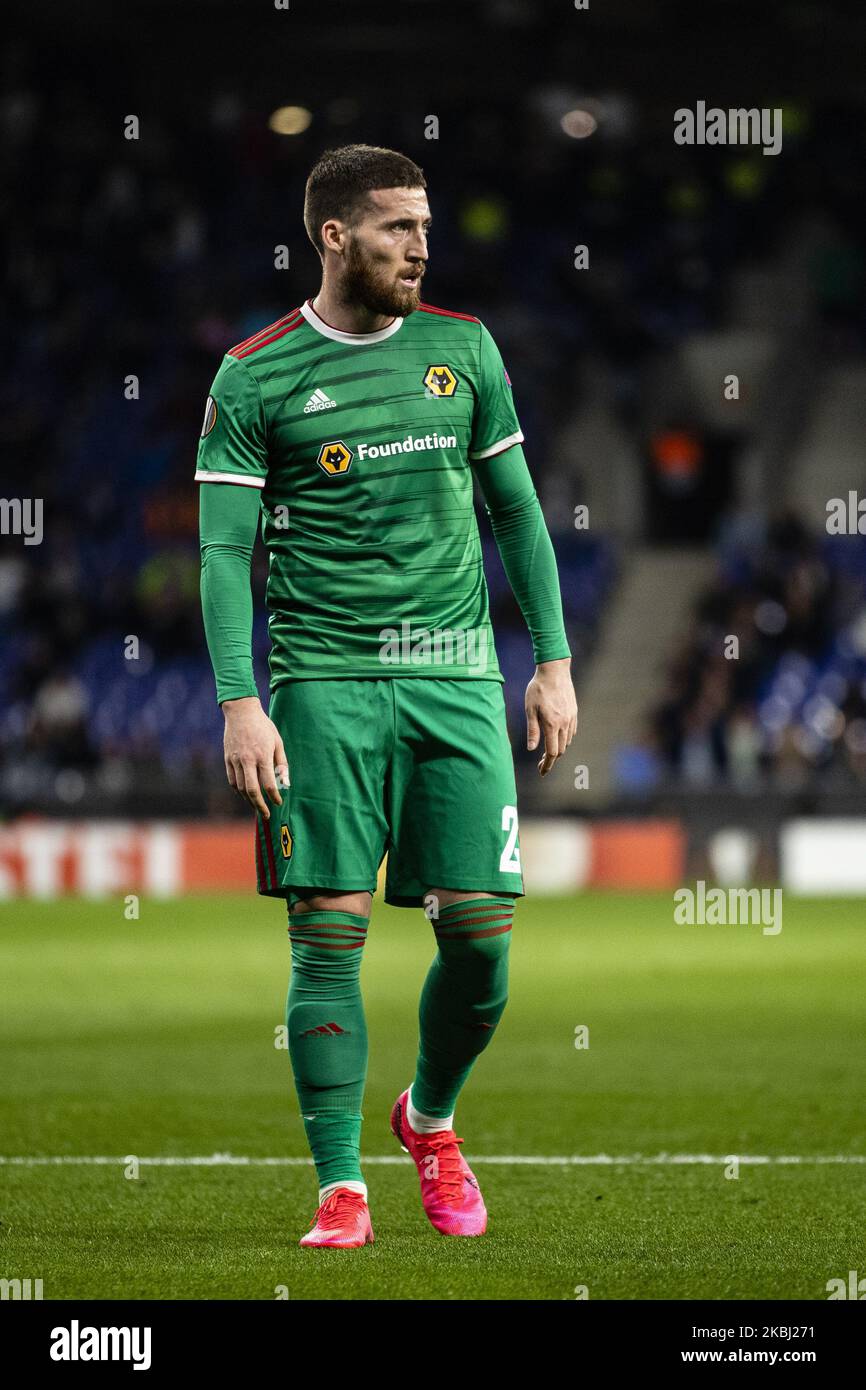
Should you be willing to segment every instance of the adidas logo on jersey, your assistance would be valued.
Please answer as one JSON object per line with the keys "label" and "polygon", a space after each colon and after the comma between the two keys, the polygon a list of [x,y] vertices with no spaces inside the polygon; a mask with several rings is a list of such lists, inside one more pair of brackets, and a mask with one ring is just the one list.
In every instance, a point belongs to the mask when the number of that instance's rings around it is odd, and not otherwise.
{"label": "adidas logo on jersey", "polygon": [[331,408],[335,408],[337,403],[329,397],[320,388],[316,388],[304,407],[303,413],[313,413]]}

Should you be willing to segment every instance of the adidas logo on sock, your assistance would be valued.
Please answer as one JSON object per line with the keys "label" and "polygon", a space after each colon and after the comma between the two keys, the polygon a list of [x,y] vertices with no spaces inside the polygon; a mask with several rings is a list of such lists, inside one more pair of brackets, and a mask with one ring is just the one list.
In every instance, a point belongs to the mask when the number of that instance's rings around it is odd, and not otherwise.
{"label": "adidas logo on sock", "polygon": [[317,1026],[304,1031],[300,1037],[323,1036],[344,1036],[349,1035],[349,1030],[342,1029],[338,1024],[333,1022],[326,1024]]}
{"label": "adidas logo on sock", "polygon": [[320,388],[316,388],[304,407],[304,413],[312,413],[336,407],[337,403],[324,392]]}

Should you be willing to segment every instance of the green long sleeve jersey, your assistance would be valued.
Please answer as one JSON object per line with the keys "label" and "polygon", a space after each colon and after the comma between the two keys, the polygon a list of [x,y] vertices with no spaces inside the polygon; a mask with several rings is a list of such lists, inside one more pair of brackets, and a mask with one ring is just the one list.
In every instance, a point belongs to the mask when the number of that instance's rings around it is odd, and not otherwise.
{"label": "green long sleeve jersey", "polygon": [[290,679],[425,676],[502,680],[495,652],[473,495],[473,471],[479,480],[508,577],[529,626],[537,662],[569,656],[553,552],[526,463],[510,380],[492,336],[478,318],[426,306],[372,334],[349,334],[324,323],[309,302],[230,350],[223,359],[207,401],[195,476],[200,483],[235,485],[204,488],[201,502],[202,600],[219,701],[255,693],[248,647],[250,626],[249,560],[258,519],[269,554],[268,593],[271,687]]}

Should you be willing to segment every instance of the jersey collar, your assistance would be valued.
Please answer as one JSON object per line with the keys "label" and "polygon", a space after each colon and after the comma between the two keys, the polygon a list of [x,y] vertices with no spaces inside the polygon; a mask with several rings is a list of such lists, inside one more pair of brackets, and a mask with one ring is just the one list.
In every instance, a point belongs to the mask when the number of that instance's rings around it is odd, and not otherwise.
{"label": "jersey collar", "polygon": [[388,338],[398,331],[403,321],[403,317],[396,317],[383,329],[365,334],[351,333],[336,329],[323,320],[312,307],[312,297],[300,305],[300,311],[311,327],[324,336],[338,342],[358,346],[377,343]]}

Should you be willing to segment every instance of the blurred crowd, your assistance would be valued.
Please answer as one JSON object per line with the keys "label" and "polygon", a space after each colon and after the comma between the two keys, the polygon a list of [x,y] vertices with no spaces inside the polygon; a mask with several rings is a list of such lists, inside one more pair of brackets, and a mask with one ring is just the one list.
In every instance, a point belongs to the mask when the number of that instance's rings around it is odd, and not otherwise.
{"label": "blurred crowd", "polygon": [[785,513],[764,527],[729,526],[720,543],[717,580],[702,597],[679,647],[670,655],[662,697],[648,716],[642,741],[621,760],[622,786],[644,792],[662,784],[706,792],[726,786],[744,794],[861,788],[866,781],[866,536],[837,538],[810,534],[795,515]]}

